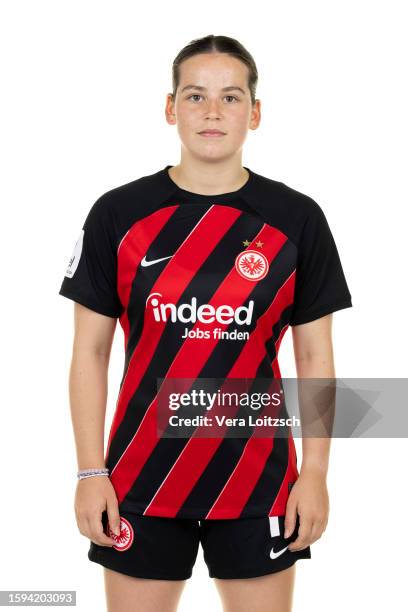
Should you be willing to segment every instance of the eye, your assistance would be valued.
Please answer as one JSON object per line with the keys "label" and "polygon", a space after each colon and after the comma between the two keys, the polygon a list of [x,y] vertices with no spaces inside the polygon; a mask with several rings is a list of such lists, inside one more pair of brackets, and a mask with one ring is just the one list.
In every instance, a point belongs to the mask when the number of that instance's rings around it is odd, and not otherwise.
{"label": "eye", "polygon": [[230,95],[224,96],[227,98],[231,98],[237,101],[238,101],[238,98],[234,96]]}
{"label": "eye", "polygon": [[201,95],[199,94],[193,94],[191,95],[186,99],[190,99],[194,97],[201,97]]}

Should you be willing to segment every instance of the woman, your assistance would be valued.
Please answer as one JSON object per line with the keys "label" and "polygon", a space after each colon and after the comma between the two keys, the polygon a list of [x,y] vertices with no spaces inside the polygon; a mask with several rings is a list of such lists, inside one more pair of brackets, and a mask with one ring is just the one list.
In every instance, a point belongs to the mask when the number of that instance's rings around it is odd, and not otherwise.
{"label": "woman", "polygon": [[[296,560],[311,558],[310,544],[319,539],[328,522],[327,476],[329,439],[304,438],[300,473],[290,428],[285,435],[244,435],[236,424],[249,415],[241,405],[221,410],[211,382],[218,382],[217,391],[223,393],[232,381],[245,381],[245,390],[267,392],[281,378],[277,353],[284,333],[291,324],[298,378],[334,378],[331,332],[333,312],[352,305],[336,246],[322,210],[310,197],[242,166],[242,147],[248,131],[259,128],[261,102],[254,97],[258,73],[252,57],[237,40],[221,36],[209,36],[192,42],[180,52],[173,64],[173,93],[167,95],[166,120],[177,127],[181,141],[181,162],[106,192],[93,205],[85,221],[59,293],[75,301],[75,339],[70,375],[70,397],[79,468],[75,507],[79,531],[91,540],[88,558],[104,566],[108,610],[175,611],[186,580],[191,576],[199,544],[203,546],[204,558],[226,610],[285,612],[291,610]],[[103,439],[109,356],[118,317],[125,336],[125,364],[105,457]],[[216,417],[217,413],[237,417],[228,430],[220,424],[212,436],[208,424],[188,418]],[[194,404],[194,391],[201,400]]]}

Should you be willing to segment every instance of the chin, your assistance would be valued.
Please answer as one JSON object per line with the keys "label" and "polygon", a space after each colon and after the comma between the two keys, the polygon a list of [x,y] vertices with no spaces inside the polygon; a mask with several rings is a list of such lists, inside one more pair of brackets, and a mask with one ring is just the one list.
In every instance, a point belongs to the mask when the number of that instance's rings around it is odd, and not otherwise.
{"label": "chin", "polygon": [[212,162],[212,163],[224,161],[235,156],[236,151],[225,151],[222,147],[214,145],[216,146],[206,146],[199,149],[192,147],[191,148],[185,147],[191,156],[201,161]]}

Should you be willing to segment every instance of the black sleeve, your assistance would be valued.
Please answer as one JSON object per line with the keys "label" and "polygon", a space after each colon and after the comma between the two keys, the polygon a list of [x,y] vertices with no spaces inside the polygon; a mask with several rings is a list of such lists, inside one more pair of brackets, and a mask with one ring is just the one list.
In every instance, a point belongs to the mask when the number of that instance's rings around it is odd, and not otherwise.
{"label": "black sleeve", "polygon": [[351,298],[335,242],[326,218],[321,208],[315,201],[311,200],[313,204],[304,225],[298,248],[298,256],[295,286],[294,302],[289,324],[293,326],[309,322],[338,310],[352,306]]}
{"label": "black sleeve", "polygon": [[116,318],[122,314],[123,310],[117,291],[117,253],[113,220],[105,198],[101,196],[92,206],[86,218],[75,246],[59,291],[59,294],[75,301],[101,314]]}

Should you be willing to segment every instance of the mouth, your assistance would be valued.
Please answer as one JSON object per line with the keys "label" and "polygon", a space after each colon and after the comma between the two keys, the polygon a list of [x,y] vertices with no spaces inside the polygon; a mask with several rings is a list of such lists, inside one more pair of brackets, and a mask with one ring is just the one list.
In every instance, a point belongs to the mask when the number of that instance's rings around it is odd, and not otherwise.
{"label": "mouth", "polygon": [[200,135],[206,137],[220,137],[225,135],[225,133],[219,130],[215,130],[207,129],[209,130],[204,130],[198,133]]}

